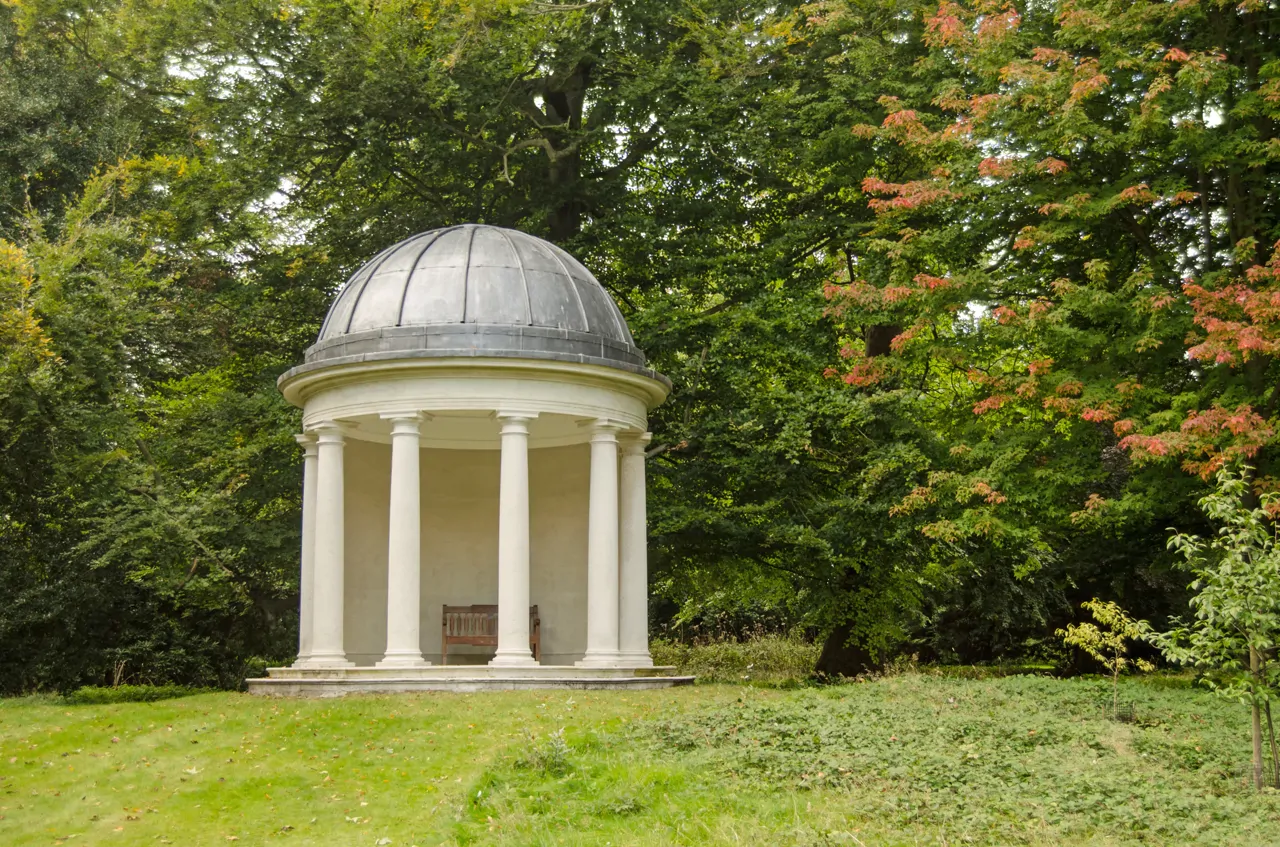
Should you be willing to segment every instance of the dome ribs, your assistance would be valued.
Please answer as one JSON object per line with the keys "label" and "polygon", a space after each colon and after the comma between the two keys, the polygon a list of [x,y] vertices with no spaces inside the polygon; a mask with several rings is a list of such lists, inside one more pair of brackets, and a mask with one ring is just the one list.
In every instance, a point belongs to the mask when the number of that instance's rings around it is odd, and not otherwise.
{"label": "dome ribs", "polygon": [[426,233],[431,237],[415,257],[404,280],[396,319],[395,326],[402,326],[404,309],[409,289],[420,262],[428,250],[438,241],[441,236],[453,228],[448,228]]}
{"label": "dome ribs", "polygon": [[514,241],[505,229],[496,228],[508,245],[520,272],[522,287],[525,299],[525,307],[528,325],[534,325],[531,298],[528,279],[524,262]]}
{"label": "dome ribs", "polygon": [[[318,338],[323,341],[326,337],[334,317],[340,313],[340,306],[358,278],[366,271],[370,272],[359,281],[362,286],[387,257],[400,246],[396,244],[386,248],[379,252],[373,258],[361,265],[343,285],[335,297],[322,325]],[[336,334],[343,334],[348,330],[344,327],[342,331]],[[348,319],[351,313],[347,312]]]}
{"label": "dome ribs", "polygon": [[466,262],[463,275],[463,304],[462,323],[468,323],[468,309],[471,297],[470,284],[470,277],[472,253],[474,245],[475,233],[478,227],[474,225],[468,225],[469,237],[466,252]]}
{"label": "dome ribs", "polygon": [[650,374],[614,300],[583,264],[555,244],[520,231],[482,224],[460,224],[420,233],[392,245],[359,268],[335,297],[316,343],[307,350],[305,367],[383,359],[462,358],[544,359],[605,366]]}
{"label": "dome ribs", "polygon": [[588,331],[592,331],[591,322],[583,303],[581,295],[574,280],[570,269],[559,254],[560,250],[557,246],[548,242],[550,249],[550,253],[563,270],[564,274],[571,284],[569,286],[572,291],[580,313],[582,317],[583,325]]}
{"label": "dome ribs", "polygon": [[346,317],[346,324],[341,334],[351,333],[351,325],[362,298],[370,283],[387,262],[409,244],[431,233],[421,233],[403,241],[391,249],[384,252],[377,260],[377,265],[373,266],[361,285],[354,295],[350,310]]}

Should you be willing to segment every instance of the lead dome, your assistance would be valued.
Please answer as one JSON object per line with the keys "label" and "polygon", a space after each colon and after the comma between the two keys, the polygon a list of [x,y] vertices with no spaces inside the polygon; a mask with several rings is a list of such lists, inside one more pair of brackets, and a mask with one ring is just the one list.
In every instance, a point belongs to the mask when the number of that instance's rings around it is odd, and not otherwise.
{"label": "lead dome", "polygon": [[321,366],[389,358],[479,356],[545,359],[608,366],[651,375],[618,307],[590,271],[560,247],[525,233],[495,226],[470,224],[433,230],[410,237],[382,251],[353,274],[333,302],[316,343],[306,351],[306,365]]}

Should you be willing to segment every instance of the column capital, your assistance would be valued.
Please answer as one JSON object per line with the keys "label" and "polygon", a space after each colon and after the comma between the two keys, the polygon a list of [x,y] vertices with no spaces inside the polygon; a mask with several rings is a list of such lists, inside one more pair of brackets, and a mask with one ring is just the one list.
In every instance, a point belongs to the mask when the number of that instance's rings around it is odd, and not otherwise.
{"label": "column capital", "polygon": [[620,420],[602,417],[579,423],[591,432],[591,443],[617,443],[619,439],[619,434],[628,429],[628,425]]}
{"label": "column capital", "polygon": [[295,440],[298,445],[303,448],[304,454],[307,457],[316,455],[318,450],[317,437],[314,432],[299,433],[294,435]]}
{"label": "column capital", "polygon": [[337,421],[328,420],[319,422],[312,427],[310,431],[315,433],[319,444],[343,444],[346,433],[345,427]]}
{"label": "column capital", "polygon": [[379,418],[393,423],[401,421],[412,421],[420,424],[432,420],[433,416],[428,413],[418,410],[411,411],[401,411],[385,412],[379,413]]}
{"label": "column capital", "polygon": [[647,445],[652,441],[652,433],[633,430],[628,430],[619,434],[619,442],[623,452],[630,455],[643,454]]}
{"label": "column capital", "polygon": [[538,417],[538,412],[511,410],[497,410],[494,415],[501,425],[501,435],[519,435],[528,436],[528,428],[530,423]]}
{"label": "column capital", "polygon": [[391,422],[391,434],[393,438],[398,435],[410,435],[419,436],[422,424],[432,416],[419,412],[392,412],[390,413],[380,413],[380,419]]}
{"label": "column capital", "polygon": [[529,422],[539,417],[540,412],[513,409],[494,410],[493,417],[500,421],[506,421]]}

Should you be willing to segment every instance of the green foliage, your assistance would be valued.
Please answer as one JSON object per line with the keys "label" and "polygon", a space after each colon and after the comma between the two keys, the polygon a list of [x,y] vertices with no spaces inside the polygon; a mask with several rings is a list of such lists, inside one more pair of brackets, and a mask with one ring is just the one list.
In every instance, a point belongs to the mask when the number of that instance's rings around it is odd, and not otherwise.
{"label": "green foliage", "polygon": [[[244,655],[285,652],[294,555],[297,472],[291,460],[291,415],[258,369],[229,357],[197,379],[180,375],[204,367],[213,350],[205,343],[220,297],[196,283],[203,272],[182,256],[154,198],[181,188],[192,172],[183,161],[127,161],[94,177],[59,221],[30,216],[21,243],[4,243],[5,323],[13,337],[0,385],[0,415],[6,439],[0,462],[4,519],[0,523],[0,580],[10,601],[0,613],[4,690],[73,689],[87,682],[108,682],[122,666],[128,681],[238,685]],[[245,388],[256,383],[257,395],[246,397]]]}
{"label": "green foliage", "polygon": [[516,762],[517,767],[531,769],[548,776],[557,777],[563,776],[571,770],[570,749],[564,734],[564,727],[550,733],[542,741],[531,735],[527,738],[527,750]]}
{"label": "green foliage", "polygon": [[776,791],[811,790],[815,807],[833,790],[856,815],[908,831],[919,827],[949,841],[989,844],[1038,843],[1226,843],[1272,840],[1266,813],[1245,803],[1233,741],[1243,728],[1207,698],[1186,690],[1153,690],[1138,682],[1124,682],[1125,694],[1144,701],[1146,720],[1139,726],[1123,726],[1098,718],[1097,697],[1105,690],[1097,682],[1026,676],[970,681],[908,673],[869,683],[777,693],[741,689],[736,701],[661,717],[636,727],[636,734],[670,755],[695,757],[727,778],[766,785]]}
{"label": "green foliage", "polygon": [[[1096,596],[1119,599],[1143,618],[1175,612],[1181,599],[1163,543],[1165,526],[1199,526],[1192,504],[1202,485],[1166,464],[1156,469],[1129,436],[1145,425],[1154,434],[1211,405],[1221,384],[1196,374],[1184,340],[1193,329],[1192,307],[1182,285],[1202,241],[1198,219],[1175,194],[1192,182],[1224,180],[1230,167],[1219,160],[1189,163],[1177,135],[1195,82],[1150,45],[1186,45],[1188,32],[1231,56],[1259,49],[1240,30],[1202,28],[1191,23],[1205,8],[1090,2],[1002,8],[947,2],[922,11],[926,49],[915,78],[930,83],[928,93],[887,99],[853,131],[880,155],[859,187],[875,214],[865,236],[833,270],[829,292],[846,341],[838,374],[860,394],[914,397],[912,411],[948,448],[917,469],[915,483],[894,511],[960,558],[957,580],[930,579],[920,643],[942,657],[981,655],[983,648],[1014,653],[1071,619],[1077,602]],[[1210,434],[1183,456],[1202,459],[1224,448],[1225,419],[1218,417],[1184,429]],[[1212,136],[1225,147],[1252,131],[1230,121],[1197,129],[1197,143]],[[1210,190],[1196,200],[1214,214],[1233,215],[1239,199]],[[847,4],[837,3],[815,27],[823,33],[842,32]],[[882,356],[871,356],[869,327],[888,327]]]}
{"label": "green foliage", "polygon": [[674,394],[651,418],[652,585],[664,623],[766,613],[827,636],[822,656],[860,672],[901,651],[953,662],[1042,654],[1084,599],[1114,600],[1145,620],[1179,614],[1186,602],[1164,531],[1205,532],[1195,501],[1222,463],[1248,458],[1259,492],[1275,485],[1274,444],[1280,428],[1277,213],[1272,197],[1280,111],[1275,69],[1280,47],[1256,4],[1089,0],[1008,6],[928,0],[825,0],[819,4],[673,0],[547,4],[538,0],[253,2],[12,0],[0,11],[0,429],[0,595],[0,690],[20,691],[107,682],[122,661],[132,680],[234,685],[248,656],[284,661],[294,643],[298,506],[297,416],[273,386],[314,337],[330,297],[349,272],[386,244],[428,227],[478,220],[548,235],[596,270]]}
{"label": "green foliage", "polygon": [[720,682],[757,685],[794,685],[811,677],[818,654],[818,647],[794,634],[786,635],[762,635],[743,640],[725,639],[705,639],[689,643],[655,638],[649,647],[656,666],[675,666],[680,674],[697,675],[699,682]]}
{"label": "green foliage", "polygon": [[100,166],[130,155],[146,156],[160,139],[144,131],[148,110],[145,102],[103,74],[99,65],[65,41],[29,37],[23,25],[24,11],[17,2],[0,4],[0,112],[5,118],[0,124],[0,237],[13,239],[22,231],[24,214],[33,209],[43,213],[57,212],[75,194]]}
{"label": "green foliage", "polygon": [[[822,375],[840,346],[821,291],[831,244],[848,244],[871,215],[849,204],[845,186],[858,184],[873,158],[844,129],[886,90],[923,91],[906,70],[922,48],[892,30],[908,11],[910,33],[919,34],[918,4],[863,4],[860,55],[848,61],[841,40],[825,38],[807,53],[800,7],[710,1],[553,7],[531,2],[361,4],[312,0],[282,10],[250,4],[106,3],[87,10],[58,0],[28,0],[12,7],[13,30],[24,45],[103,69],[96,82],[118,99],[149,146],[185,168],[117,216],[125,227],[142,222],[173,278],[153,314],[165,320],[134,333],[155,373],[123,392],[138,450],[125,449],[118,486],[84,498],[87,520],[69,534],[91,560],[134,585],[153,586],[164,619],[184,633],[192,621],[235,618],[232,652],[271,655],[285,651],[294,583],[297,459],[272,378],[299,357],[343,275],[391,240],[433,226],[471,219],[516,226],[549,236],[584,259],[618,299],[651,361],[676,381],[676,393],[654,419],[653,504],[655,591],[685,616],[748,604],[774,606],[792,623],[846,624],[875,651],[889,652],[906,633],[922,592],[920,571],[941,571],[914,528],[890,520],[889,510],[910,488],[923,451],[941,447],[896,403],[865,403]],[[872,67],[903,70],[892,80],[863,78]],[[169,325],[184,343],[160,355]],[[57,221],[59,204],[40,206]],[[116,112],[98,116],[111,130]]]}

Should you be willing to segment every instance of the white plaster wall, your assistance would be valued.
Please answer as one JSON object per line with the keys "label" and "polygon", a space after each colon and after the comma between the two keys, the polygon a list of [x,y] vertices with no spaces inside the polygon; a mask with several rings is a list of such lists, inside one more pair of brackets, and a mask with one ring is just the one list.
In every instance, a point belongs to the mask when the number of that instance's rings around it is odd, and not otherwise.
{"label": "white plaster wall", "polygon": [[[530,452],[531,522],[531,603],[538,603],[542,622],[543,664],[570,664],[582,658],[586,648],[586,599],[590,445],[580,444],[574,446],[539,449]],[[496,549],[493,568],[496,572]]]}
{"label": "white plaster wall", "polygon": [[[497,536],[499,451],[425,449],[421,451],[422,550],[422,650],[427,661],[440,663],[441,606],[497,603]],[[542,625],[542,664],[572,664],[586,651],[586,560],[589,481],[589,446],[575,445],[530,450],[531,572],[531,603],[538,604]],[[362,667],[380,660],[385,646],[385,623],[390,449],[387,445],[347,439],[345,475],[346,565],[344,626],[347,658]],[[450,651],[450,664],[488,661],[493,649],[453,646]]]}
{"label": "white plaster wall", "polygon": [[385,647],[386,623],[386,592],[389,516],[390,446],[370,443],[348,438],[344,450],[344,517],[345,539],[344,562],[344,644],[348,659],[361,666],[371,665],[381,657]]}

